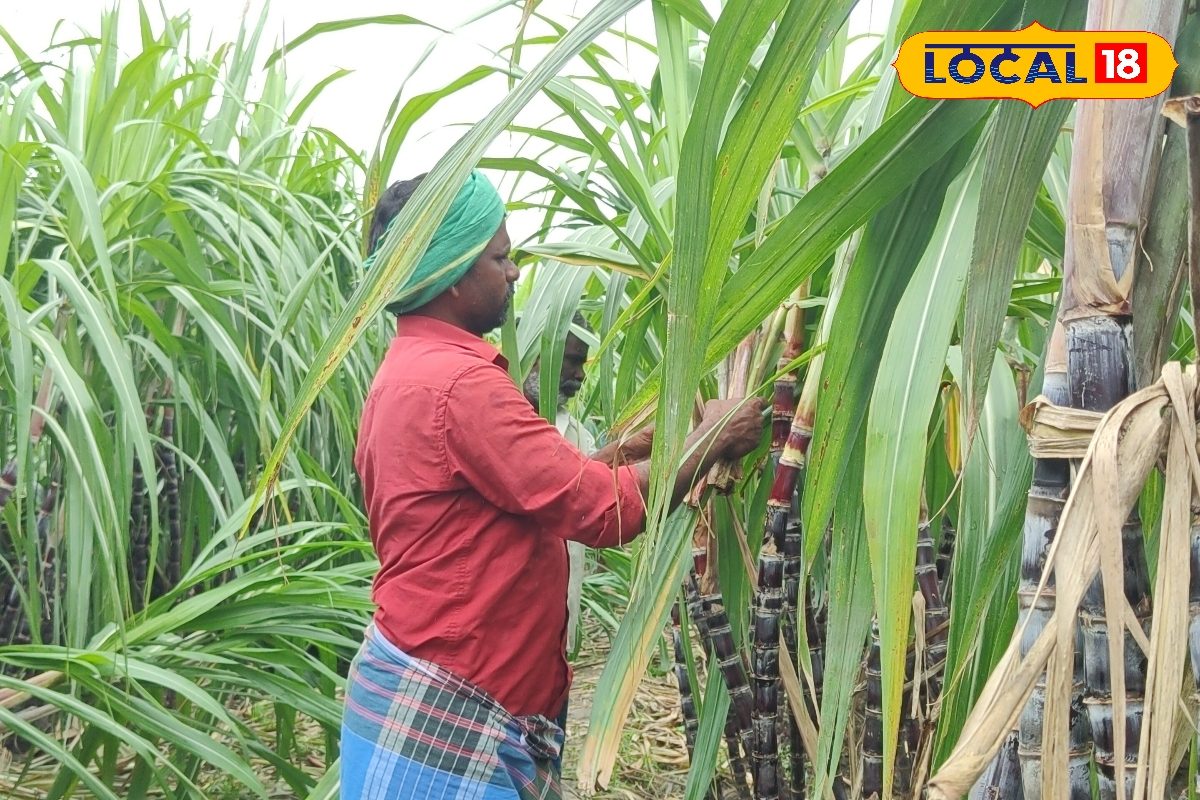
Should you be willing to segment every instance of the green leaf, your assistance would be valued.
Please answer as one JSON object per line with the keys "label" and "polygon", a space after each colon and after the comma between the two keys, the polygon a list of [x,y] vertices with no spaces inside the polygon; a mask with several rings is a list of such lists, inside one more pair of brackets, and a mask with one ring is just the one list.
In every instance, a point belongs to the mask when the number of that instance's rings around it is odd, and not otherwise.
{"label": "green leaf", "polygon": [[[1007,305],[1006,300],[1035,201],[1056,142],[1073,104],[1069,101],[1053,101],[1037,109],[1022,103],[1005,103],[999,108],[987,141],[984,184],[990,187],[982,199],[963,312],[964,321],[963,344],[966,373],[967,443],[973,438],[991,373],[992,355],[999,339]],[[1036,18],[1052,29],[1076,29],[1082,27],[1087,5],[1083,0],[1056,0],[1037,5]],[[1026,21],[1032,21],[1033,10],[1026,10]]]}
{"label": "green leaf", "polygon": [[[950,183],[936,228],[895,309],[874,382],[866,430],[863,505],[878,620],[884,681],[885,765],[894,760],[888,740],[898,726],[905,657],[908,641],[927,428],[936,398],[966,276],[965,253],[970,252],[979,202],[981,169],[978,158]],[[902,228],[918,228],[904,212],[887,232],[889,246],[873,254],[874,238],[869,232],[859,255],[878,259],[892,276],[903,274],[915,243],[905,243]],[[838,327],[843,313],[856,305],[856,285],[853,271],[836,313],[832,342],[852,333]],[[882,329],[863,324],[856,356],[874,362],[872,343]],[[883,296],[904,284],[880,280],[869,290]],[[889,315],[885,308],[867,306],[863,322]],[[837,359],[827,357],[826,369],[835,369],[830,384],[837,386]],[[918,186],[936,197],[937,183],[923,180]],[[930,212],[914,202],[904,211]]]}
{"label": "green leaf", "polygon": [[[832,538],[828,579],[829,595],[824,660],[823,696],[820,709],[818,754],[814,769],[815,796],[825,796],[839,770],[847,727],[853,708],[852,697],[860,678],[865,643],[869,634],[874,608],[869,557],[861,506],[852,492],[842,492],[834,510],[834,529],[838,534]],[[852,480],[862,475],[862,448],[851,459],[848,473]]]}
{"label": "green leaf", "polygon": [[580,757],[578,778],[581,786],[606,786],[610,780],[624,726],[624,721],[634,695],[659,640],[674,598],[691,562],[691,539],[697,520],[696,509],[683,504],[668,517],[659,546],[647,555],[649,565],[634,587],[627,610],[612,644],[610,654],[597,684],[588,726],[589,732]]}
{"label": "green leaf", "polygon": [[367,26],[383,25],[388,26],[406,26],[411,25],[425,27],[444,33],[450,32],[407,14],[389,14],[345,19],[325,22],[315,24],[299,36],[287,42],[269,56],[264,64],[263,69],[269,69],[289,52],[320,35]]}
{"label": "green leaf", "polygon": [[687,784],[685,788],[685,800],[702,800],[708,796],[716,767],[719,748],[723,740],[724,729],[731,701],[719,669],[711,668],[708,672],[708,679],[704,694],[704,701],[699,718],[695,744],[692,760],[693,767],[689,770]]}

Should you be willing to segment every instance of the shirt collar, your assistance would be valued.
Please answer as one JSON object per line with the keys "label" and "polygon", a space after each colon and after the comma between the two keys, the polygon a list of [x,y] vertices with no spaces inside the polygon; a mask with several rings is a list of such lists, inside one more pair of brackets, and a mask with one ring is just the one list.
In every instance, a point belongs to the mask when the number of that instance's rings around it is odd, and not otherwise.
{"label": "shirt collar", "polygon": [[413,314],[408,314],[397,317],[397,336],[441,341],[460,346],[476,354],[485,360],[507,368],[508,362],[496,348],[480,337],[454,325],[431,317]]}

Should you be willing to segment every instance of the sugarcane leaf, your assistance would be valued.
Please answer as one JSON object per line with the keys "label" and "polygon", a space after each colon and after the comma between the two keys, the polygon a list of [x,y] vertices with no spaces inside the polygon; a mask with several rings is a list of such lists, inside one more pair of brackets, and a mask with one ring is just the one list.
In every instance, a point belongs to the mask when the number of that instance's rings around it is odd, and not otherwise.
{"label": "sugarcane leaf", "polygon": [[0,705],[0,724],[38,747],[74,773],[84,785],[88,787],[97,797],[107,800],[119,800],[118,796],[93,775],[66,747],[4,707]]}
{"label": "sugarcane leaf", "polygon": [[658,546],[647,555],[648,564],[643,577],[634,585],[629,604],[612,644],[610,655],[597,683],[588,727],[589,732],[580,757],[578,777],[582,786],[605,786],[610,779],[624,727],[624,720],[651,656],[658,643],[674,597],[690,563],[691,539],[697,518],[696,509],[684,505],[677,508],[668,519]]}
{"label": "sugarcane leaf", "polygon": [[654,0],[655,3],[678,13],[681,17],[705,32],[711,32],[714,25],[714,21],[707,9],[700,0]]}
{"label": "sugarcane leaf", "polygon": [[724,112],[758,42],[782,8],[781,2],[750,2],[728,5],[715,27],[698,94],[695,112],[684,136],[677,190],[676,240],[671,283],[667,293],[668,319],[663,375],[666,388],[658,406],[652,464],[650,520],[663,517],[672,468],[679,460],[690,415],[686,414],[706,368],[693,343],[708,341],[729,269],[729,256],[803,101],[816,62],[826,42],[842,24],[851,4],[842,0],[826,0],[818,4],[789,4],[744,103],[737,108],[721,141]]}
{"label": "sugarcane leaf", "polygon": [[667,163],[670,168],[677,168],[679,155],[682,148],[682,140],[692,102],[688,89],[688,75],[691,65],[688,50],[688,39],[685,18],[677,4],[655,0],[651,4],[654,20],[659,63],[657,76],[661,86],[661,104],[667,143]]}
{"label": "sugarcane leaf", "polygon": [[[992,354],[1000,335],[1006,308],[1005,301],[1038,190],[1060,132],[1073,104],[1069,101],[1053,101],[1038,113],[1026,104],[1008,103],[999,108],[990,133],[985,183],[996,190],[984,193],[965,298],[963,344],[966,373],[964,388],[967,399],[967,443],[972,440],[986,394],[986,385],[991,372]],[[1025,11],[1026,22],[1036,18],[1053,29],[1076,29],[1082,27],[1088,4],[1082,0],[1056,0]]]}
{"label": "sugarcane leaf", "polygon": [[[866,425],[863,506],[880,636],[880,656],[884,679],[885,765],[895,760],[888,742],[898,724],[911,610],[908,602],[912,595],[927,427],[936,398],[966,276],[966,269],[980,201],[981,161],[976,158],[946,189],[940,217],[907,285],[880,282],[871,288],[881,296],[898,286],[903,288],[879,362]],[[891,274],[903,273],[914,247],[922,247],[921,240],[904,242],[898,226],[916,227],[901,213],[895,229],[886,230],[890,245],[874,252],[875,240],[870,229],[859,255],[880,260]],[[838,330],[842,313],[854,307],[856,283],[850,281],[837,309],[832,342],[850,331]],[[945,178],[939,174],[921,187],[932,196]],[[829,359],[825,368],[834,367],[841,362]],[[860,335],[868,341],[876,332],[864,332]],[[869,310],[867,319],[878,316]]]}
{"label": "sugarcane leaf", "polygon": [[[861,506],[852,493],[842,492],[833,512],[833,529],[837,534],[832,538],[828,577],[829,595],[824,660],[824,670],[817,759],[814,765],[815,796],[827,796],[834,776],[838,773],[847,727],[853,708],[852,697],[859,679],[865,643],[869,633],[875,604],[871,589],[870,563]],[[852,480],[863,473],[863,457],[861,446],[851,459],[848,473]]]}
{"label": "sugarcane leaf", "polygon": [[327,87],[338,80],[352,73],[351,70],[341,68],[332,72],[316,84],[302,99],[291,112],[288,118],[288,124],[293,126],[298,124],[308,109],[320,96]]}
{"label": "sugarcane leaf", "polygon": [[489,158],[480,160],[480,167],[526,172],[537,174],[545,178],[559,191],[574,202],[588,220],[605,226],[625,247],[640,265],[649,272],[653,271],[651,262],[637,241],[615,220],[608,217],[600,207],[596,199],[584,186],[578,185],[531,159],[521,158]]}
{"label": "sugarcane leaf", "polygon": [[724,728],[731,701],[719,669],[709,669],[704,698],[699,717],[694,752],[685,790],[685,800],[701,800],[707,796],[716,770],[718,750],[722,741]]}
{"label": "sugarcane leaf", "polygon": [[[417,95],[406,101],[393,118],[390,114],[385,128],[386,138],[381,131],[382,148],[377,150],[368,173],[370,180],[384,180],[390,175],[400,148],[407,139],[412,127],[440,102],[455,93],[497,72],[492,68],[482,66],[473,68],[449,83],[434,90]],[[371,219],[374,213],[374,204],[378,196],[378,191],[367,191],[364,197],[364,231],[369,231]]]}
{"label": "sugarcane leaf", "polygon": [[[934,102],[914,98],[904,105],[804,195],[725,284],[704,363],[706,368],[714,366],[783,301],[790,293],[834,254],[841,243],[884,205],[893,200],[923,172],[944,157],[951,148],[989,112],[986,104]],[[654,399],[659,392],[661,376],[656,370],[626,407],[623,417],[630,417]]]}
{"label": "sugarcane leaf", "polygon": [[614,249],[584,242],[570,242],[548,243],[524,246],[517,251],[518,255],[526,253],[548,257],[563,263],[578,266],[597,266],[646,280],[651,278],[633,258]]}
{"label": "sugarcane leaf", "polygon": [[[980,420],[978,439],[965,463],[957,519],[958,525],[953,558],[948,651],[935,764],[941,762],[949,753],[973,703],[1012,632],[1017,558],[1033,464],[1017,421],[1018,409],[1012,372],[1001,353],[993,353],[992,374]],[[953,348],[947,363],[957,380],[964,376],[961,355]],[[1040,385],[1040,374],[1034,380]]]}
{"label": "sugarcane leaf", "polygon": [[405,14],[388,14],[329,21],[315,24],[303,33],[287,42],[270,54],[264,64],[264,69],[269,69],[279,60],[285,57],[287,53],[296,49],[305,43],[321,35],[360,27],[381,25],[392,26],[416,26],[429,28],[444,34],[448,31],[412,16]]}

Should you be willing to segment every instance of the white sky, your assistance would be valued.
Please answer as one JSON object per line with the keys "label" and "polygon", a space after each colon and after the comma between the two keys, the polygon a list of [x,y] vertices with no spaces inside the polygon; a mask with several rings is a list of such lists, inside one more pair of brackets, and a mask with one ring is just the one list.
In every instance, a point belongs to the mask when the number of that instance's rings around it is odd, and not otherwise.
{"label": "white sky", "polygon": [[[308,122],[334,131],[353,147],[369,155],[373,150],[389,103],[430,43],[437,44],[405,88],[404,99],[438,88],[479,64],[498,63],[489,49],[498,49],[513,42],[520,18],[519,8],[506,8],[448,36],[423,27],[377,25],[323,35],[288,54],[288,77],[300,96],[321,79],[340,67],[354,71],[327,88],[309,111]],[[496,0],[340,0],[277,0],[268,10],[261,51],[264,57],[280,43],[295,38],[317,22],[389,14],[407,14],[446,29],[458,28],[463,21],[498,4]],[[128,55],[139,47],[137,1],[131,0],[0,0],[0,24],[31,54],[41,52],[49,43],[76,38],[81,31],[98,34],[101,11],[118,4],[122,13],[120,40]],[[402,146],[391,180],[427,171],[464,131],[463,124],[475,122],[507,93],[507,80],[497,76],[483,81],[446,100],[422,120]],[[235,39],[244,19],[257,22],[264,0],[160,0],[169,15],[192,13],[193,53],[205,51],[209,35],[214,45]],[[656,62],[643,49],[611,36],[603,44],[626,67],[629,76],[648,84]],[[883,30],[892,0],[862,0],[851,16],[851,32]],[[594,5],[586,0],[542,0],[537,11],[568,25]],[[653,42],[654,34],[650,2],[642,2],[621,23],[627,33]],[[540,125],[558,110],[541,97],[518,118],[523,125]],[[532,46],[522,54],[522,65],[529,69],[547,50]],[[15,61],[0,41],[0,75]],[[516,137],[497,141],[492,152],[503,152],[519,143]],[[158,2],[147,0],[152,20],[159,20]],[[717,11],[719,0],[702,0],[711,11]],[[546,30],[533,21],[529,31]]]}

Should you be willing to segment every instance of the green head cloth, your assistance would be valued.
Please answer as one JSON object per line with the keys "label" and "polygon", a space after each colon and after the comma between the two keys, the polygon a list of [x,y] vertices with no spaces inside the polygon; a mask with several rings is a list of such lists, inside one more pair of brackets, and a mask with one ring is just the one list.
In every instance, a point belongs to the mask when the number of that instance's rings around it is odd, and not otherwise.
{"label": "green head cloth", "polygon": [[[473,170],[439,225],[425,252],[408,278],[397,290],[391,304],[402,314],[422,306],[458,282],[469,270],[483,249],[496,233],[504,218],[505,210],[503,202],[493,185],[477,170]],[[370,269],[379,251],[379,245],[386,237],[386,231],[364,263],[364,269]],[[388,223],[387,233],[391,230],[398,216]]]}

